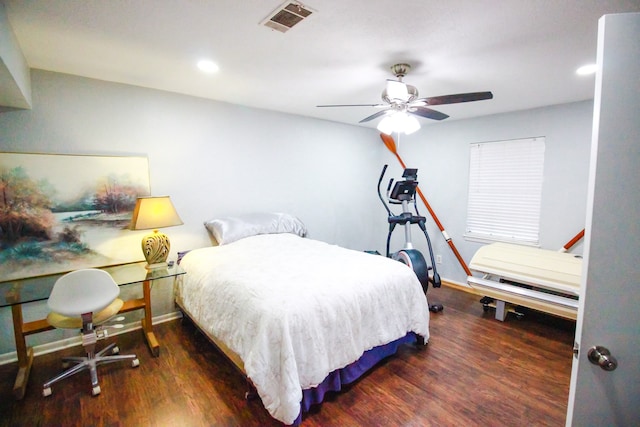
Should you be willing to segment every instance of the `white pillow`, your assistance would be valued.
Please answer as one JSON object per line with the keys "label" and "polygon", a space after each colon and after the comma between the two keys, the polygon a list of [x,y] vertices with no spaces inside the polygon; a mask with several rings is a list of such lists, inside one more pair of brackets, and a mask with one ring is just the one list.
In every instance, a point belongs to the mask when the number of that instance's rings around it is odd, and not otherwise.
{"label": "white pillow", "polygon": [[292,233],[304,237],[307,231],[305,225],[297,218],[288,214],[282,213],[252,213],[217,219],[208,220],[204,224],[207,229],[214,237],[219,245],[227,244],[243,238],[261,234]]}

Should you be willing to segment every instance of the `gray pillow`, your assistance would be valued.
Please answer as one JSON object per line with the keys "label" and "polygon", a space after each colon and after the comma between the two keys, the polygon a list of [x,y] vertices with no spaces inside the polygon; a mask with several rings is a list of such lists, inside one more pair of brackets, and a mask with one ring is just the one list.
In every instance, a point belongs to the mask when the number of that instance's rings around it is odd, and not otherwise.
{"label": "gray pillow", "polygon": [[297,218],[291,215],[283,213],[250,213],[222,218],[212,219],[204,222],[205,227],[214,237],[219,245],[227,244],[243,238],[261,234],[292,233],[304,237],[307,231],[305,225]]}

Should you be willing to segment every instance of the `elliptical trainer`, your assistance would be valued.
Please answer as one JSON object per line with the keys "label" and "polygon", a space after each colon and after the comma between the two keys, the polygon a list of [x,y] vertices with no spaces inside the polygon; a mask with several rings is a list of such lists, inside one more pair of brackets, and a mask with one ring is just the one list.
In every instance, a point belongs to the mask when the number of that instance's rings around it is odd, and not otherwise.
{"label": "elliptical trainer", "polygon": [[[441,284],[440,276],[437,271],[430,239],[426,227],[426,218],[419,215],[415,195],[418,184],[417,179],[417,169],[405,169],[402,176],[403,181],[397,181],[391,190],[394,179],[390,179],[386,193],[389,204],[400,204],[403,212],[399,215],[394,215],[382,195],[380,187],[388,165],[384,165],[378,183],[378,195],[388,214],[389,229],[386,244],[386,256],[403,263],[412,268],[421,283],[425,295],[430,281],[434,288],[439,288]],[[411,239],[411,228],[412,224],[418,224],[426,239],[429,251],[431,266],[429,267],[422,253],[413,247]],[[405,232],[405,243],[404,248],[392,254],[390,252],[390,242],[393,231],[398,224],[403,225]],[[440,304],[430,304],[429,310],[433,312],[440,312],[444,307]],[[409,205],[412,201],[416,215],[412,214]],[[432,275],[428,274],[431,269]]]}

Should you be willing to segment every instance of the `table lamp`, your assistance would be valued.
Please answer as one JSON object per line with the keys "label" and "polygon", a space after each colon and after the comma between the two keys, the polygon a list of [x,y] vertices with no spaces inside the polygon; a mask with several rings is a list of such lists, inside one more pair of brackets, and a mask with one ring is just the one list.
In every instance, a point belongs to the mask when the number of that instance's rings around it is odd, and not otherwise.
{"label": "table lamp", "polygon": [[147,262],[146,268],[150,270],[167,267],[167,258],[169,254],[170,246],[170,242],[168,236],[158,231],[159,228],[174,226],[183,224],[172,203],[169,196],[151,196],[137,198],[130,226],[130,230],[139,230],[152,229],[153,232],[143,237],[141,245],[144,256]]}

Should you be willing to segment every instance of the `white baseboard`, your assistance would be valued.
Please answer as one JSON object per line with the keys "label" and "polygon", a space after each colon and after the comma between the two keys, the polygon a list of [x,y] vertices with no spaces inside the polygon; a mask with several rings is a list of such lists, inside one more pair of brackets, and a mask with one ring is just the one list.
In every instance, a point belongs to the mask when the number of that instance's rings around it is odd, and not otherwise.
{"label": "white baseboard", "polygon": [[[82,343],[80,335],[77,336],[32,347],[34,351],[34,356],[42,355],[68,348],[81,345]],[[141,324],[139,320],[131,323],[125,324],[123,328],[119,329],[113,329],[109,335],[114,336],[141,329]],[[170,313],[152,318],[152,323],[155,325],[183,317],[180,311]],[[15,351],[0,355],[0,365],[16,362],[17,360],[17,354]]]}

